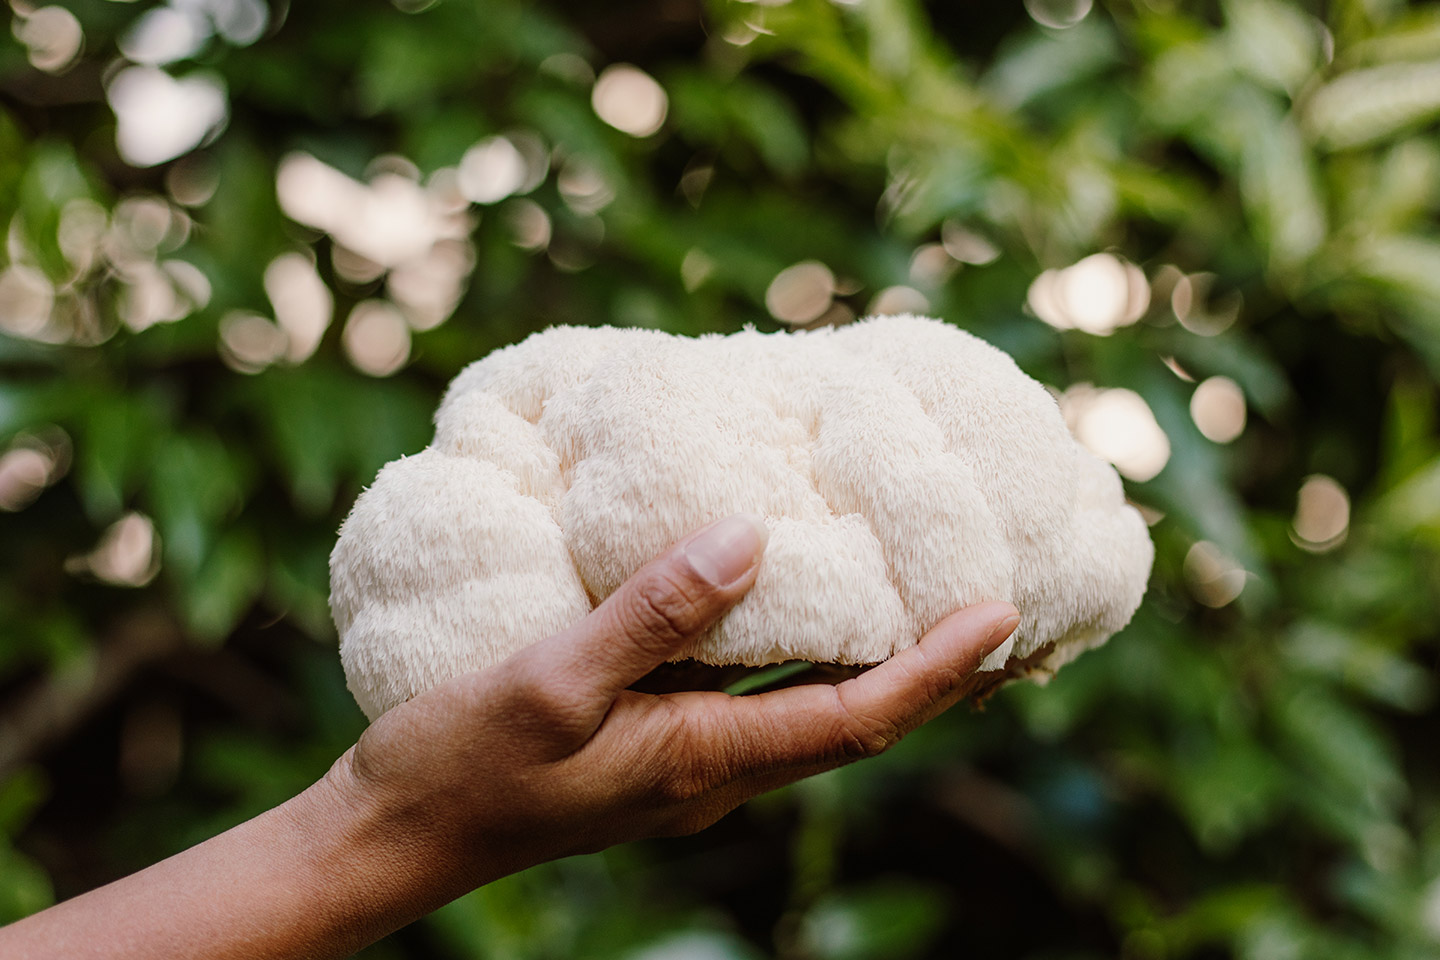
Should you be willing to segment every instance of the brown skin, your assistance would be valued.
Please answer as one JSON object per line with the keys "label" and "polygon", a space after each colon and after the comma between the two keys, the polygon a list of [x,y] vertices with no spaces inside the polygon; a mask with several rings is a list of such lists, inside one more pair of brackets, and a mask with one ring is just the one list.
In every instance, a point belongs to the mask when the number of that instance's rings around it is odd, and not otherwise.
{"label": "brown skin", "polygon": [[960,611],[937,625],[916,646],[839,685],[809,684],[740,698],[710,691],[652,695],[627,688],[678,653],[752,587],[765,539],[735,517],[692,535],[642,569],[583,621],[489,669],[458,677],[382,715],[320,781],[284,805],[147,869],[0,930],[0,956],[22,960],[59,957],[321,958],[345,956],[479,885],[535,864],[643,837],[687,834],[703,829],[749,797],[854,760],[877,755],[964,696],[982,659],[1011,633],[1019,619],[1009,603],[986,603]]}

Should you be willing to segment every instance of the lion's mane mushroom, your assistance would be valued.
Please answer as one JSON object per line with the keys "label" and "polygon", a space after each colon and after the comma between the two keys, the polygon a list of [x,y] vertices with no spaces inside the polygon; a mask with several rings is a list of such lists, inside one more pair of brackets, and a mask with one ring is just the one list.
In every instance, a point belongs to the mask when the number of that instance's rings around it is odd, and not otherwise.
{"label": "lion's mane mushroom", "polygon": [[350,690],[370,718],[459,673],[489,666],[580,619],[650,558],[694,528],[737,511],[763,515],[771,537],[754,588],[689,654],[701,663],[760,665],[789,660],[861,665],[885,660],[956,609],[982,600],[1009,599],[1023,612],[1020,627],[982,666],[998,678],[1052,670],[1124,627],[1141,601],[1154,553],[1144,523],[1124,499],[1118,476],[1071,439],[1053,397],[998,349],[952,326],[922,317],[886,317],[831,330],[685,338],[650,330],[557,327],[495,352],[458,375],[437,411],[435,439],[426,450],[386,465],[346,519],[331,558],[332,606]]}

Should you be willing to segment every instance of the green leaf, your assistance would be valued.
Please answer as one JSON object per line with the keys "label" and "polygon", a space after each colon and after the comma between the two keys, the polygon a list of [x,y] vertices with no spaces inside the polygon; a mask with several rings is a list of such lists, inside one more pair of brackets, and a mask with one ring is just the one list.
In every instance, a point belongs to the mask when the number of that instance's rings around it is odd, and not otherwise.
{"label": "green leaf", "polygon": [[936,888],[899,879],[835,892],[818,902],[803,918],[801,937],[809,954],[822,960],[896,960],[923,955],[943,928],[949,909],[946,896]]}
{"label": "green leaf", "polygon": [[242,505],[246,468],[235,461],[218,436],[207,430],[186,434],[176,433],[164,438],[158,446],[147,484],[148,499],[164,543],[166,565],[186,577],[193,576],[205,558],[222,522],[237,511]]}
{"label": "green leaf", "polygon": [[44,141],[35,145],[30,152],[30,162],[19,184],[19,212],[26,251],[37,261],[53,281],[59,281],[69,275],[70,267],[58,244],[58,228],[62,209],[70,200],[93,197],[89,185],[73,148],[67,143]]}
{"label": "green leaf", "polygon": [[35,861],[10,847],[8,843],[0,843],[0,925],[18,920],[44,909],[55,902],[54,890],[49,877],[43,868]]}
{"label": "green leaf", "polygon": [[1354,148],[1386,139],[1440,117],[1440,59],[1434,62],[1389,64],[1343,74],[1317,91],[1310,100],[1306,116],[1307,124],[1321,145],[1330,149]]}
{"label": "green leaf", "polygon": [[801,174],[809,160],[809,142],[803,123],[794,106],[768,86],[742,79],[736,81],[723,101],[729,108],[738,132],[750,142],[769,167],[784,178],[795,178]]}
{"label": "green leaf", "polygon": [[76,471],[88,513],[94,522],[103,523],[115,517],[140,485],[141,479],[152,458],[155,444],[167,434],[157,407],[145,399],[98,391],[90,398],[76,446]]}
{"label": "green leaf", "polygon": [[1187,818],[1198,841],[1208,850],[1216,854],[1232,851],[1236,845],[1267,823],[1280,807],[1288,784],[1273,756],[1250,739],[1254,731],[1244,730],[1239,737],[1218,738],[1199,748],[1193,742],[1186,744],[1189,748],[1177,754],[1170,776],[1178,805]]}
{"label": "green leaf", "polygon": [[1294,684],[1288,694],[1276,700],[1274,717],[1287,749],[1318,800],[1336,811],[1344,809],[1347,824],[1364,824],[1379,816],[1390,815],[1409,792],[1392,744],[1373,718],[1319,686]]}
{"label": "green leaf", "polygon": [[40,807],[50,793],[50,787],[44,774],[36,767],[23,767],[9,774],[0,785],[0,837],[8,838],[17,834]]}
{"label": "green leaf", "polygon": [[1061,87],[1093,80],[1101,73],[1119,62],[1121,53],[1112,28],[1097,17],[1088,17],[1072,28],[1063,31],[1030,33],[1003,48],[982,81],[982,87],[1002,107],[1018,109],[1036,100],[1052,95]]}
{"label": "green leaf", "polygon": [[222,537],[189,582],[181,586],[181,605],[189,631],[202,642],[217,643],[225,638],[248,611],[259,594],[265,579],[265,556],[258,538],[244,527],[230,530]]}
{"label": "green leaf", "polygon": [[1301,9],[1276,0],[1229,0],[1224,5],[1227,24],[1226,37],[1235,61],[1253,77],[1289,94],[1296,94],[1319,65],[1323,25]]}

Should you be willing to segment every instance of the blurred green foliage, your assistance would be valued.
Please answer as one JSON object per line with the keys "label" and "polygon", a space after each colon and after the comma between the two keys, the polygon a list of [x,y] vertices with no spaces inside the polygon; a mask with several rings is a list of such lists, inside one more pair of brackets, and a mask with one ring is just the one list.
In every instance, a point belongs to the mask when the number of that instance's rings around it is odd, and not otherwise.
{"label": "blurred green foliage", "polygon": [[[645,0],[587,8],[496,0],[261,5],[258,0],[170,0],[169,5],[10,0],[12,30],[0,49],[0,635],[0,920],[15,918],[195,842],[304,788],[362,729],[336,666],[325,563],[339,520],[382,462],[423,447],[442,385],[468,361],[551,323],[648,325],[686,334],[778,325],[765,304],[782,269],[814,259],[833,272],[817,322],[840,322],[897,301],[947,319],[1000,345],[1044,383],[1135,390],[1169,439],[1169,462],[1130,494],[1150,511],[1158,553],[1149,597],[1129,630],[1041,687],[1009,687],[979,713],[954,712],[885,756],[754,802],[703,836],[543,866],[475,892],[366,952],[365,956],[697,958],[1103,957],[1426,958],[1440,954],[1440,715],[1435,704],[1440,586],[1440,6],[1387,0],[961,4]],[[1034,281],[1104,252],[1142,272],[1143,308],[1107,335],[1052,328]],[[653,134],[644,111],[608,124],[595,70],[634,62],[664,89],[669,110]],[[1221,375],[1240,387],[1249,421],[1234,442],[1215,443],[1196,425],[1195,382]],[[335,174],[352,178],[345,224],[306,219]],[[1312,475],[1328,477],[1319,529],[1296,497]]]}

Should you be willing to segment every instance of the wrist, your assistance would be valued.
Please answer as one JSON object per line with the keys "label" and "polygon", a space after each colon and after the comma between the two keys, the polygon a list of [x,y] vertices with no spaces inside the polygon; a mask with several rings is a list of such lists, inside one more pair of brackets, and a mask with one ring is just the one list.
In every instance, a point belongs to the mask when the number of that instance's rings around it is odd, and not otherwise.
{"label": "wrist", "polygon": [[356,774],[353,748],[337,760],[324,777],[279,809],[290,819],[306,850],[307,883],[341,928],[353,931],[359,945],[361,931],[368,931],[369,940],[378,939],[492,878],[479,869],[480,857],[468,856],[452,839],[446,837],[423,798],[402,796]]}

